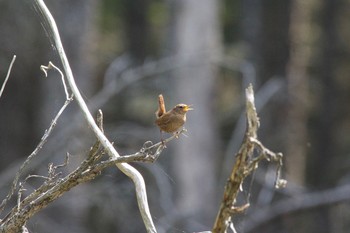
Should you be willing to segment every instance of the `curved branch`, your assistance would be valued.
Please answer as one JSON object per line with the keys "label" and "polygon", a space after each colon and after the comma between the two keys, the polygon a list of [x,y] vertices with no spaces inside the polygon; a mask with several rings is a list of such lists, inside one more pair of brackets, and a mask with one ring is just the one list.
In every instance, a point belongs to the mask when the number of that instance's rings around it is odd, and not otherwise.
{"label": "curved branch", "polygon": [[[65,73],[70,87],[87,122],[89,126],[92,130],[98,139],[101,143],[105,150],[111,158],[115,158],[120,157],[119,153],[115,149],[111,143],[106,137],[103,133],[98,127],[79,91],[74,79],[73,74],[71,69],[62,44],[57,26],[53,17],[48,9],[45,4],[43,0],[35,0],[35,1],[40,9],[43,16],[48,22],[50,28],[49,29],[53,34],[53,38],[59,55],[62,62]],[[132,179],[135,185],[136,193],[139,207],[143,220],[148,232],[156,232],[156,231],[149,209],[147,199],[146,189],[144,180],[141,174],[133,167],[126,163],[116,164],[116,165],[122,172]]]}

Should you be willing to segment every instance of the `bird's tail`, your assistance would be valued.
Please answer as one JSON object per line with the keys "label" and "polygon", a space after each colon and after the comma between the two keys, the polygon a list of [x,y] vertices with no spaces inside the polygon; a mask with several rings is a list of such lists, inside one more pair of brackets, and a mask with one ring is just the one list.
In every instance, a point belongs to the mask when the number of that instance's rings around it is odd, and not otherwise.
{"label": "bird's tail", "polygon": [[166,111],[164,100],[163,96],[161,93],[158,97],[158,111],[157,109],[156,114],[157,118],[161,117]]}

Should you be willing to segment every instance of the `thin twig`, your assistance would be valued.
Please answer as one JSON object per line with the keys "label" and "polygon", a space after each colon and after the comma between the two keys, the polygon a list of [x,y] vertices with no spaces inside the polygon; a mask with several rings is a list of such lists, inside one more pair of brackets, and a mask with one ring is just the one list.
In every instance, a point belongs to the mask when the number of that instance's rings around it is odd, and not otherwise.
{"label": "thin twig", "polygon": [[[29,155],[16,174],[15,179],[14,179],[9,192],[6,197],[2,202],[0,206],[0,212],[2,212],[5,206],[14,193],[17,188],[18,181],[24,170],[30,162],[38,153],[43,147],[46,142],[52,131],[55,127],[59,118],[65,109],[69,104],[72,100],[72,97],[67,96],[65,102],[52,121],[49,127],[45,132],[39,143],[32,153]],[[62,76],[63,83],[64,81],[63,73],[56,67],[50,62],[48,67],[41,66],[41,71],[42,69],[47,77],[47,70],[50,68],[54,67]],[[67,93],[67,89],[64,82],[63,85],[65,89],[66,95]]]}
{"label": "thin twig", "polygon": [[69,99],[70,97],[69,98],[70,94],[69,96],[67,85],[66,86],[64,75],[61,70],[57,67],[50,61],[47,66],[41,65],[40,69],[44,72],[44,73],[47,78],[47,71],[53,68],[60,73],[62,82],[64,89],[66,97],[66,99]]}
{"label": "thin twig", "polygon": [[8,70],[6,77],[0,90],[0,99],[1,97],[5,87],[10,75],[12,67],[15,61],[16,57],[16,55],[14,55],[11,62],[9,67]]}
{"label": "thin twig", "polygon": [[24,170],[32,160],[39,152],[42,149],[48,138],[51,134],[56,125],[59,118],[63,112],[69,104],[73,99],[72,97],[68,99],[67,99],[64,104],[56,115],[54,119],[52,121],[49,127],[45,132],[39,143],[32,153],[30,154],[21,166],[16,174],[15,179],[14,179],[9,192],[6,197],[2,202],[0,206],[0,213],[2,212],[5,206],[12,196],[17,188],[18,181]]}

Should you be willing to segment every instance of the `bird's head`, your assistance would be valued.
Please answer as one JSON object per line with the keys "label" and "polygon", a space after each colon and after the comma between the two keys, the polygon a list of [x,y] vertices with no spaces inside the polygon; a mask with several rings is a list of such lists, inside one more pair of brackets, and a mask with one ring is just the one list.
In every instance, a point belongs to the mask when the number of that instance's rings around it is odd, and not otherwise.
{"label": "bird's head", "polygon": [[172,110],[173,111],[176,113],[180,114],[184,114],[188,112],[189,110],[193,110],[192,106],[191,108],[192,105],[181,104],[177,104]]}

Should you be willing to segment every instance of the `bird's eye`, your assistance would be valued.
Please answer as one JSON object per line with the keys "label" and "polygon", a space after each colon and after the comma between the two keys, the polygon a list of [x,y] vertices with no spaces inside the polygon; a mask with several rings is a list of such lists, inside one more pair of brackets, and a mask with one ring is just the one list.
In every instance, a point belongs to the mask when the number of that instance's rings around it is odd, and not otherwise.
{"label": "bird's eye", "polygon": [[181,106],[180,104],[179,108],[183,108],[182,104]]}

